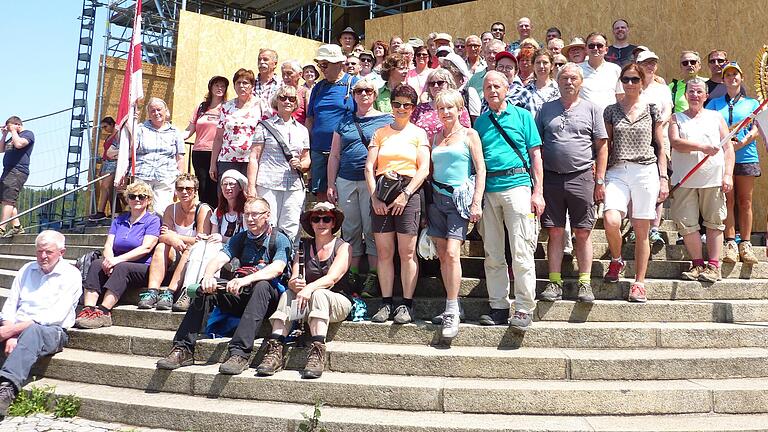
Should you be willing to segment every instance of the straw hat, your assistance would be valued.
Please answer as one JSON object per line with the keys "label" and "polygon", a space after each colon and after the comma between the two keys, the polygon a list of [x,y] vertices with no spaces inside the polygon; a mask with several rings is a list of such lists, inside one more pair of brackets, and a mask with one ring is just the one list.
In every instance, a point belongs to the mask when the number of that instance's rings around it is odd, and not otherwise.
{"label": "straw hat", "polygon": [[311,208],[303,212],[300,218],[300,222],[305,232],[307,232],[312,237],[316,236],[310,220],[312,215],[315,213],[331,213],[334,217],[334,225],[332,231],[335,234],[341,227],[344,217],[344,216],[340,209],[328,202],[318,202]]}

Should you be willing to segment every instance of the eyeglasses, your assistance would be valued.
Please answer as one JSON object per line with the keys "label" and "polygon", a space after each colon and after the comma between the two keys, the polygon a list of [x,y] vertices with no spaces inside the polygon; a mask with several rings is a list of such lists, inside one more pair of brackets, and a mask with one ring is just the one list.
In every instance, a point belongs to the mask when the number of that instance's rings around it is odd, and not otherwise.
{"label": "eyeglasses", "polygon": [[723,64],[727,62],[727,59],[715,58],[711,59],[709,61],[710,64]]}
{"label": "eyeglasses", "polygon": [[564,66],[566,64],[564,63],[554,63],[554,65],[558,68],[560,68]]}
{"label": "eyeglasses", "polygon": [[298,97],[294,96],[280,95],[279,97],[278,95],[278,100],[283,102],[288,101],[293,103],[296,102],[297,98]]}
{"label": "eyeglasses", "polygon": [[698,64],[698,60],[684,60],[680,62],[682,66],[692,66]]}
{"label": "eyeglasses", "polygon": [[435,80],[437,81],[432,81],[427,84],[430,86],[432,86],[441,87],[447,83],[447,81],[443,80]]}
{"label": "eyeglasses", "polygon": [[243,214],[245,219],[250,218],[257,218],[265,214],[269,214],[269,210],[266,211],[258,212],[246,212]]}
{"label": "eyeglasses", "polygon": [[129,199],[130,200],[144,200],[149,197],[148,196],[144,194],[129,194],[127,195]]}
{"label": "eyeglasses", "polygon": [[414,103],[402,103],[398,101],[391,101],[391,106],[398,109],[400,108],[409,109],[414,107]]}
{"label": "eyeglasses", "polygon": [[224,188],[233,188],[239,185],[239,183],[235,182],[225,182],[220,185]]}
{"label": "eyeglasses", "polygon": [[465,46],[472,48],[480,48],[481,46],[481,44],[468,44]]}
{"label": "eyeglasses", "polygon": [[330,216],[314,216],[312,217],[311,218],[311,222],[314,223],[320,223],[321,221],[324,223],[330,223],[334,221],[334,217]]}
{"label": "eyeglasses", "polygon": [[606,46],[604,44],[596,43],[591,43],[587,44],[587,46],[589,49],[601,49]]}
{"label": "eyeglasses", "polygon": [[496,71],[504,73],[514,71],[516,71],[516,67],[514,65],[500,66],[497,65],[496,67]]}
{"label": "eyeglasses", "polygon": [[253,84],[249,81],[245,80],[239,80],[241,81],[236,81],[235,84],[237,86],[243,86],[243,87],[247,86],[251,86]]}
{"label": "eyeglasses", "polygon": [[329,66],[329,62],[318,62],[317,65],[320,69],[325,69]]}
{"label": "eyeglasses", "polygon": [[176,186],[176,191],[179,192],[185,192],[189,193],[193,192],[197,189],[193,186]]}
{"label": "eyeglasses", "polygon": [[625,84],[629,84],[630,83],[635,84],[639,84],[641,80],[641,78],[640,77],[628,76],[624,76],[620,78],[620,81]]}
{"label": "eyeglasses", "polygon": [[429,53],[420,53],[415,56],[422,58],[426,58],[429,57]]}
{"label": "eyeglasses", "polygon": [[374,89],[370,88],[358,88],[354,90],[354,92],[356,95],[367,94],[372,94],[374,93]]}

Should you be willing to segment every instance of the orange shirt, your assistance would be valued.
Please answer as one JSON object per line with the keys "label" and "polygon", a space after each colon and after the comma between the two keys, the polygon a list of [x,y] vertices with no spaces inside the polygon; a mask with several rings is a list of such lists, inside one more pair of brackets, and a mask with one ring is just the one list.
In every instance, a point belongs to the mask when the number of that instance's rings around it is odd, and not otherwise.
{"label": "orange shirt", "polygon": [[378,154],[376,166],[376,177],[388,171],[394,171],[403,176],[414,177],[417,170],[417,158],[419,146],[429,146],[426,131],[409,122],[404,129],[399,131],[388,125],[376,130],[368,147],[378,147]]}

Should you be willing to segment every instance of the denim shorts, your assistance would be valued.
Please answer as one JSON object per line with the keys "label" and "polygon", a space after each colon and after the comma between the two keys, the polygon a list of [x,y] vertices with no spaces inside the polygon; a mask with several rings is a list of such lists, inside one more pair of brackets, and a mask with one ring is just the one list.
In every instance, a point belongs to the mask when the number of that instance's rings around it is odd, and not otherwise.
{"label": "denim shorts", "polygon": [[102,175],[107,174],[111,174],[116,172],[116,168],[117,160],[111,160],[103,159],[102,162],[100,174]]}
{"label": "denim shorts", "polygon": [[427,209],[428,225],[427,234],[432,237],[448,239],[454,239],[462,241],[466,240],[466,236],[468,231],[468,225],[469,221],[461,217],[453,202],[452,197],[440,193],[435,190],[433,193],[433,198]]}

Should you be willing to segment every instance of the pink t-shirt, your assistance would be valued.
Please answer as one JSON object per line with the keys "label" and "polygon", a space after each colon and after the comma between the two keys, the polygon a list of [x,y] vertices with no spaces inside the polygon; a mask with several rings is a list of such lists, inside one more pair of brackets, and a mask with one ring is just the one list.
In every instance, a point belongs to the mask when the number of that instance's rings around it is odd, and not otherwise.
{"label": "pink t-shirt", "polygon": [[[415,108],[411,116],[411,122],[417,126],[425,130],[428,136],[429,141],[431,144],[435,135],[443,129],[443,125],[440,121],[438,113],[429,103],[421,103]],[[468,112],[465,107],[459,114],[459,121],[462,126],[469,128],[471,127],[470,117]]]}
{"label": "pink t-shirt", "polygon": [[425,67],[421,74],[417,73],[416,69],[412,69],[408,71],[406,79],[406,83],[416,90],[417,93],[420,97],[426,89],[428,75],[434,70],[427,67]]}
{"label": "pink t-shirt", "polygon": [[190,123],[195,125],[195,141],[192,150],[195,151],[211,151],[213,142],[215,137],[220,114],[220,105],[211,109],[199,116],[199,106],[193,113]]}

